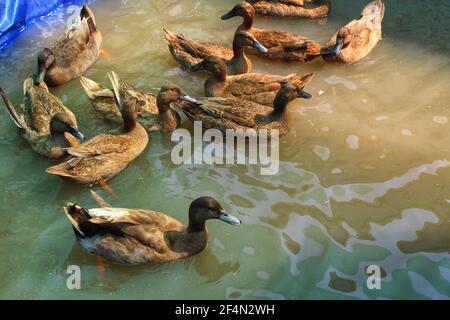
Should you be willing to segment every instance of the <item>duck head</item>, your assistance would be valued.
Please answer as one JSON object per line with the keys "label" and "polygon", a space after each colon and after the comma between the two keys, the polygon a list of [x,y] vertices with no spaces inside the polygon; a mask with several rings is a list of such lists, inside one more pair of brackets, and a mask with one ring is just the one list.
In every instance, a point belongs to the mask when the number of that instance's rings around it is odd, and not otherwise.
{"label": "duck head", "polygon": [[159,93],[157,97],[157,106],[160,113],[164,113],[171,109],[170,108],[171,103],[181,100],[196,103],[197,101],[186,94],[175,84],[167,84],[162,86]]}
{"label": "duck head", "polygon": [[350,43],[351,39],[351,35],[348,29],[344,27],[339,30],[337,35],[336,36],[336,42],[335,44],[330,46],[323,49],[321,53],[324,54],[335,55],[335,56],[339,55],[340,51],[344,48]]}
{"label": "duck head", "polygon": [[55,59],[55,57],[53,53],[50,49],[46,48],[45,47],[38,55],[37,61],[38,63],[38,70],[36,76],[35,74],[34,83],[35,85],[39,86],[44,80],[47,69],[54,63]]}
{"label": "duck head", "polygon": [[241,48],[246,46],[253,47],[259,51],[263,53],[267,53],[268,49],[263,46],[250,32],[244,31],[237,31],[234,38],[233,45],[236,49],[236,47]]}
{"label": "duck head", "polygon": [[277,94],[274,101],[274,114],[282,114],[285,110],[288,103],[297,98],[310,99],[312,98],[312,95],[304,90],[304,88],[312,79],[314,75],[313,73],[308,73],[301,78],[299,82],[294,82],[290,80],[284,80],[279,82],[281,85],[280,89]]}
{"label": "duck head", "polygon": [[244,24],[247,28],[251,28],[255,14],[255,10],[253,6],[250,4],[246,2],[241,2],[237,4],[227,13],[225,14],[220,18],[223,20],[227,20],[237,16],[240,16],[244,18]]}
{"label": "duck head", "polygon": [[237,225],[242,224],[240,220],[228,214],[224,209],[218,202],[218,201],[211,197],[200,197],[192,202],[189,208],[189,225],[187,231],[190,232],[200,232],[205,230],[205,221],[213,219],[220,220],[232,225]]}
{"label": "duck head", "polygon": [[62,113],[56,113],[52,118],[50,122],[50,131],[52,136],[54,137],[58,135],[62,135],[66,132],[70,133],[74,137],[81,142],[85,141],[85,136],[74,126],[73,125],[71,120],[66,114]]}
{"label": "duck head", "polygon": [[192,71],[196,71],[205,70],[213,75],[214,78],[217,78],[223,81],[227,80],[226,79],[227,73],[227,68],[225,62],[220,58],[212,56],[209,56],[204,59],[199,63],[195,65],[191,68]]}

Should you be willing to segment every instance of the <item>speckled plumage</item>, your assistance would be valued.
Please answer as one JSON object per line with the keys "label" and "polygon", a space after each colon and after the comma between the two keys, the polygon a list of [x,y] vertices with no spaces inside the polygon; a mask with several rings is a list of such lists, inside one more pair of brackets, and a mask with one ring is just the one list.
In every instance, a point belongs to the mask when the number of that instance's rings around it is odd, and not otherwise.
{"label": "speckled plumage", "polygon": [[237,29],[251,32],[262,45],[268,49],[268,52],[264,53],[249,47],[245,49],[248,53],[260,56],[274,60],[289,61],[309,61],[319,57],[322,46],[306,37],[284,31],[267,29],[262,29],[254,28],[253,24],[255,13],[253,6],[246,2],[240,2],[228,13],[222,17],[223,21],[239,15],[244,19],[242,24]]}
{"label": "speckled plumage", "polygon": [[95,24],[95,19],[89,8],[85,5],[80,13],[81,21],[68,29],[53,45],[50,49],[56,60],[46,69],[45,82],[50,86],[59,86],[83,74],[98,58],[102,41],[102,36]]}
{"label": "speckled plumage", "polygon": [[237,44],[236,34],[233,43],[233,50],[223,45],[190,39],[183,35],[177,35],[163,27],[163,34],[171,53],[174,58],[181,66],[184,70],[189,70],[208,56],[213,56],[221,58],[226,62],[228,74],[232,75],[250,72],[252,68],[252,62],[246,56],[242,45]]}
{"label": "speckled plumage", "polygon": [[347,64],[351,64],[359,61],[367,56],[378,43],[382,36],[382,23],[384,16],[385,7],[383,2],[381,0],[377,0],[368,4],[362,11],[361,16],[357,19],[350,22],[338,31],[327,44],[328,47],[333,47],[336,45],[337,37],[341,37],[343,39],[344,45],[337,55],[333,54],[326,54],[322,56],[326,61],[333,62],[337,62]]}
{"label": "speckled plumage", "polygon": [[329,0],[323,0],[323,3],[315,7],[310,8],[304,7],[304,0],[245,0],[253,5],[257,14],[265,16],[291,17],[304,18],[321,18],[325,17],[329,14],[331,6]]}
{"label": "speckled plumage", "polygon": [[24,81],[23,88],[24,97],[18,115],[3,90],[1,94],[11,116],[19,127],[22,135],[27,141],[35,152],[50,159],[58,159],[68,154],[63,149],[77,144],[76,140],[66,139],[69,137],[62,134],[52,134],[50,128],[50,124],[54,116],[61,113],[67,118],[68,124],[77,129],[77,123],[75,115],[66,107],[60,99],[49,92],[47,86],[43,83],[35,85],[32,78],[29,78]]}
{"label": "speckled plumage", "polygon": [[[119,80],[120,91],[122,96],[126,98],[135,97],[139,102],[137,108],[137,120],[148,132],[161,131],[166,132],[176,129],[180,121],[178,115],[174,110],[161,108],[161,113],[158,107],[158,101],[157,96],[153,93],[144,93],[136,89],[125,81]],[[93,108],[100,116],[106,120],[119,124],[123,123],[122,115],[115,101],[113,90],[104,87],[92,80],[82,77],[80,80],[85,91],[92,103]],[[169,106],[171,101],[168,101]]]}
{"label": "speckled plumage", "polygon": [[[130,265],[149,264],[160,264],[186,258],[199,253],[207,246],[208,232],[205,226],[206,219],[219,219],[219,215],[225,211],[213,198],[203,197],[192,202],[189,211],[189,225],[185,226],[177,220],[163,213],[151,210],[118,208],[113,208],[97,194],[92,192],[95,199],[103,207],[88,210],[73,204],[69,204],[64,209],[69,220],[73,226],[76,237],[82,247],[90,253],[100,256],[113,263]],[[196,202],[204,202],[204,207],[195,207]]]}
{"label": "speckled plumage", "polygon": [[147,145],[148,141],[148,136],[147,132],[143,126],[136,122],[136,110],[137,98],[129,98],[123,102],[120,97],[120,92],[118,80],[113,73],[112,79],[116,100],[120,106],[121,111],[124,121],[124,128],[116,134],[102,134],[90,139],[76,147],[68,148],[67,152],[71,155],[67,160],[60,164],[49,168],[46,171],[51,174],[57,175],[69,181],[85,185],[92,185],[102,181],[106,181],[113,177],[123,170],[130,162],[140,155]]}
{"label": "speckled plumage", "polygon": [[[273,103],[273,107],[271,107],[254,102],[237,98],[207,98],[199,100],[197,103],[181,102],[178,106],[186,115],[191,121],[201,121],[204,129],[215,128],[224,132],[228,129],[233,129],[239,134],[259,135],[261,129],[266,129],[270,135],[272,130],[278,130],[280,136],[287,134],[291,126],[291,121],[289,115],[286,111],[287,104],[294,99],[300,97],[300,92],[304,89],[295,85],[290,81],[285,81],[278,92]],[[309,79],[306,83],[312,79],[313,74],[308,74]]]}
{"label": "speckled plumage", "polygon": [[205,91],[205,96],[210,97],[240,98],[252,101],[272,107],[275,97],[281,86],[280,81],[290,80],[297,83],[301,86],[302,79],[295,74],[284,76],[274,75],[268,74],[250,73],[239,75],[227,76],[226,72],[226,68],[224,64],[221,60],[214,57],[209,57],[202,61],[203,68],[211,73],[211,77],[206,80],[204,85]]}

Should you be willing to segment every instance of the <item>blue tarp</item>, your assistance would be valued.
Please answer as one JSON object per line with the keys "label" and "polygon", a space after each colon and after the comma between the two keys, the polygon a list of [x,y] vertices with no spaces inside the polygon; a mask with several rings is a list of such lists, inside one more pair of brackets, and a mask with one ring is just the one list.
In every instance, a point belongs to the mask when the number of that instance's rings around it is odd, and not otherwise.
{"label": "blue tarp", "polygon": [[66,0],[0,0],[0,48],[15,36],[33,20],[46,15],[61,5],[76,2],[80,2],[82,1]]}

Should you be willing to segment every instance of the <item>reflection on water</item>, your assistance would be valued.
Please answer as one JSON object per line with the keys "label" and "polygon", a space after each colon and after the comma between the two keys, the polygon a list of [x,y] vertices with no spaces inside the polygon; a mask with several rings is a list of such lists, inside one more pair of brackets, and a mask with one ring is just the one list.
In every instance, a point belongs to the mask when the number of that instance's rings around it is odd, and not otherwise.
{"label": "reflection on water", "polygon": [[[326,65],[319,60],[306,64],[271,62],[254,58],[255,70],[280,74],[315,72],[316,76],[310,87],[315,99],[294,102],[289,108],[296,124],[290,134],[281,139],[280,170],[276,176],[261,176],[256,166],[175,166],[170,162],[171,135],[151,134],[149,146],[143,155],[110,183],[119,198],[107,200],[117,206],[150,208],[166,212],[183,221],[187,221],[187,209],[191,200],[201,195],[214,195],[227,209],[244,221],[243,225],[233,228],[214,221],[209,223],[210,246],[201,254],[191,259],[162,266],[130,267],[107,265],[105,274],[98,274],[94,259],[78,246],[60,207],[68,201],[96,206],[85,188],[68,184],[43,173],[49,162],[34,154],[17,134],[4,109],[0,108],[0,179],[0,273],[0,298],[212,298],[244,299],[347,298],[450,298],[450,181],[448,84],[450,67],[445,13],[450,9],[447,1],[435,1],[431,4],[416,0],[407,2],[387,1],[383,40],[366,60],[349,67]],[[175,82],[192,95],[202,95],[203,80],[180,70],[170,56],[160,33],[161,26],[204,40],[230,43],[238,19],[224,22],[218,18],[234,4],[234,0],[106,1],[96,0],[92,5],[104,36],[104,46],[112,55],[108,58],[101,58],[86,75],[101,83],[107,83],[106,72],[112,70],[142,90],[153,90],[169,80]],[[16,103],[21,99],[21,82],[34,68],[36,51],[52,42],[64,29],[65,14],[62,8],[45,21],[39,21],[24,32],[17,41],[0,52],[0,81]],[[341,24],[358,15],[365,1],[340,0],[335,2],[330,18],[312,21],[257,19],[257,25],[299,32],[324,43]],[[82,131],[92,135],[111,128],[95,117],[79,83],[74,81],[53,91],[76,113]],[[66,266],[79,265],[82,271],[82,290],[72,291],[66,289]],[[373,264],[380,265],[382,272],[382,290],[368,290],[366,268]]]}

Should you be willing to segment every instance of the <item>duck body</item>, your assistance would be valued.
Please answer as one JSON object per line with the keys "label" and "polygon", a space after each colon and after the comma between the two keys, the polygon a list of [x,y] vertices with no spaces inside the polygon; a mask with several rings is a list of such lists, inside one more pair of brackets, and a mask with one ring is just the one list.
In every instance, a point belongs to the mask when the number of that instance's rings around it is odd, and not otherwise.
{"label": "duck body", "polygon": [[245,0],[248,2],[254,7],[257,14],[262,16],[285,17],[308,18],[312,19],[317,18],[321,18],[326,17],[329,13],[331,8],[329,0],[325,0],[319,5],[315,7],[309,8],[305,7],[304,0]]}
{"label": "duck body", "polygon": [[75,115],[63,103],[60,99],[49,92],[45,83],[35,84],[33,78],[29,78],[24,81],[23,88],[24,96],[23,103],[20,108],[20,113],[18,114],[2,89],[0,87],[1,94],[11,117],[20,130],[22,136],[30,145],[33,150],[41,155],[51,159],[58,159],[67,155],[65,148],[77,145],[80,141],[84,141],[84,137],[78,130],[77,121]]}
{"label": "duck body", "polygon": [[[298,85],[294,85],[290,80],[283,81],[271,107],[247,100],[235,98],[208,98],[199,100],[197,103],[183,102],[179,107],[191,121],[201,121],[204,129],[214,128],[224,132],[228,129],[234,129],[238,134],[249,135],[260,135],[262,132],[271,134],[273,130],[277,130],[280,136],[287,134],[291,126],[291,121],[286,109],[289,102],[297,98],[303,98],[310,99],[311,95],[303,91],[303,88]],[[312,80],[313,74],[307,74],[308,81]]]}
{"label": "duck body", "polygon": [[[277,93],[281,87],[281,82],[288,80],[299,83],[302,81],[300,77],[294,74],[283,76],[266,74],[248,73],[240,75],[227,76],[226,71],[226,67],[223,61],[215,57],[208,57],[201,62],[199,68],[209,71],[212,76],[205,81],[204,89],[206,97],[214,97],[237,98],[253,101],[266,106],[273,107],[273,103]],[[195,70],[196,66],[192,69]]]}
{"label": "duck body", "polygon": [[118,80],[116,77],[113,84],[116,100],[121,109],[124,121],[124,126],[114,134],[100,134],[75,147],[68,148],[67,151],[70,156],[67,160],[60,164],[50,167],[46,171],[51,174],[57,175],[68,181],[84,185],[93,185],[100,182],[109,180],[120,172],[144,150],[148,142],[148,136],[147,132],[142,125],[136,122],[136,110],[137,98],[129,98],[123,102],[120,97]]}
{"label": "duck body", "polygon": [[81,21],[74,25],[59,38],[50,49],[54,57],[54,62],[47,68],[45,76],[45,82],[50,86],[58,86],[66,83],[81,75],[98,59],[102,40],[102,35],[96,25],[94,16],[91,10],[85,5],[82,9],[80,15]]}
{"label": "duck body", "polygon": [[73,227],[76,238],[82,247],[90,253],[104,258],[113,263],[130,265],[151,264],[160,264],[182,259],[198,254],[207,246],[208,232],[205,225],[205,221],[211,219],[219,219],[234,225],[240,224],[239,220],[225,213],[222,207],[213,198],[203,197],[193,201],[189,209],[189,225],[185,226],[177,220],[161,212],[139,209],[113,208],[93,192],[94,197],[99,200],[103,208],[85,209],[73,204],[68,204],[64,209],[67,216]]}
{"label": "duck body", "polygon": [[[80,81],[84,89],[92,104],[93,109],[104,119],[115,123],[122,124],[123,120],[122,115],[116,103],[114,96],[114,92],[112,89],[106,88],[94,81],[84,77],[80,77]],[[145,93],[138,90],[128,83],[122,80],[119,80],[120,89],[122,93],[126,98],[130,97],[134,97],[142,103],[138,106],[137,115],[145,114],[157,116],[158,110],[156,103],[156,94],[150,93]],[[144,122],[140,121],[141,124],[148,129]],[[138,120],[142,120],[139,117]]]}
{"label": "duck body", "polygon": [[291,61],[296,61],[303,62],[310,61],[320,56],[322,46],[306,37],[288,32],[277,30],[258,29],[253,27],[253,23],[255,15],[255,10],[252,5],[246,2],[240,2],[229,12],[221,17],[224,21],[236,16],[243,16],[243,22],[237,29],[247,31],[253,34],[256,39],[268,50],[265,53],[250,47],[244,49],[250,54],[261,56],[272,60]]}
{"label": "duck body", "polygon": [[[171,103],[180,99],[190,99],[182,93],[181,89],[174,85],[166,85],[161,88],[158,95],[151,93],[144,93],[136,89],[125,81],[119,80],[119,89],[122,95],[126,98],[134,98],[138,100],[137,109],[137,121],[149,132],[153,132],[157,131],[166,132],[172,131],[178,127],[180,120],[178,113],[170,107]],[[87,78],[81,77],[80,81],[85,91],[92,103],[93,109],[104,119],[119,124],[123,124],[123,120],[121,112],[116,103],[114,92],[112,89],[105,88],[96,82]]]}
{"label": "duck body", "polygon": [[359,61],[368,55],[378,43],[382,36],[382,21],[384,17],[385,6],[381,0],[377,0],[368,4],[363,10],[359,18],[350,22],[338,31],[328,43],[326,48],[324,48],[322,56],[326,61],[347,64],[351,64]]}
{"label": "duck body", "polygon": [[214,56],[224,60],[227,67],[227,73],[231,75],[247,73],[251,71],[252,67],[252,62],[247,57],[244,52],[244,46],[252,46],[261,51],[265,52],[266,50],[252,35],[245,32],[236,32],[233,42],[233,50],[225,46],[208,42],[193,40],[188,38],[183,35],[177,35],[170,31],[164,28],[163,34],[168,45],[171,53],[175,60],[180,64],[182,68],[189,71],[192,67],[200,62],[205,58],[209,56]]}

